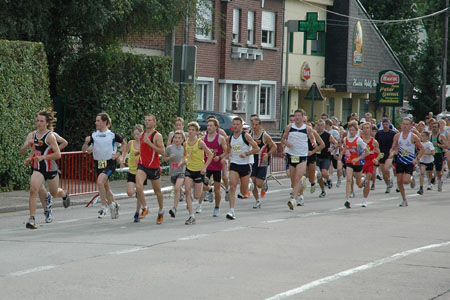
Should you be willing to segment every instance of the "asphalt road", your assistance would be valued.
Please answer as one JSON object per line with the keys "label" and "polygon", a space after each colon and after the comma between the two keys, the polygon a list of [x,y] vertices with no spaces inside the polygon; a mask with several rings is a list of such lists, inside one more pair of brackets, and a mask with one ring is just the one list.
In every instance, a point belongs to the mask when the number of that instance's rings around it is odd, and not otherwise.
{"label": "asphalt road", "polygon": [[121,201],[121,214],[119,219],[97,219],[97,208],[76,207],[54,209],[54,223],[45,224],[41,212],[37,219],[39,226],[37,230],[26,230],[27,211],[0,214],[0,299],[203,299],[450,299],[450,200],[448,196],[450,181],[444,183],[444,192],[431,191],[420,197],[408,187],[409,207],[399,208],[400,198],[398,193],[384,194],[384,183],[377,181],[378,189],[370,195],[367,209],[359,206],[362,192],[358,190],[351,209],[344,209],[344,186],[327,190],[327,198],[318,198],[319,190],[312,195],[306,191],[306,205],[290,211],[286,204],[289,197],[288,180],[283,178],[281,187],[273,180],[261,209],[252,209],[254,198],[238,201],[236,209],[237,220],[231,221],[225,218],[227,202],[223,202],[220,217],[212,218],[213,205],[205,202],[202,214],[197,215],[197,225],[184,226],[187,213],[182,202],[176,219],[169,218],[170,201],[167,196],[165,221],[161,226],[156,225],[156,199],[150,198],[150,214],[140,223],[132,223],[135,203],[132,199]]}

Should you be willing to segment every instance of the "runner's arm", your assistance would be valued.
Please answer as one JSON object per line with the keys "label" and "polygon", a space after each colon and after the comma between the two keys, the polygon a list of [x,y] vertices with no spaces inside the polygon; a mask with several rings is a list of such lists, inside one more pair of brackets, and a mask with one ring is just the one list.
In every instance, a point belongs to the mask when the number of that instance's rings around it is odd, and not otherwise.
{"label": "runner's arm", "polygon": [[398,143],[399,135],[402,133],[397,133],[394,137],[392,146],[391,146],[389,157],[390,159],[394,157],[393,156],[397,154],[398,152]]}
{"label": "runner's arm", "polygon": [[252,148],[252,150],[247,153],[246,152],[247,156],[258,153],[260,150],[259,146],[257,144],[251,136],[247,133],[245,133],[245,138]]}
{"label": "runner's arm", "polygon": [[62,150],[68,146],[68,141],[55,132],[52,133],[55,135],[56,140],[59,145],[60,150]]}
{"label": "runner's arm", "polygon": [[52,149],[53,153],[39,156],[34,159],[37,159],[38,161],[45,160],[57,160],[61,158],[61,155],[60,150],[55,137],[52,132],[47,137],[47,142],[50,146]]}
{"label": "runner's arm", "polygon": [[201,149],[203,149],[207,157],[207,160],[204,165],[202,169],[202,174],[206,173],[207,168],[211,162],[213,158],[213,152],[211,152],[202,139],[199,143],[198,147]]}
{"label": "runner's arm", "polygon": [[35,132],[30,132],[27,136],[23,145],[20,150],[20,154],[24,155],[29,147],[31,147],[33,143],[33,133]]}
{"label": "runner's arm", "polygon": [[269,156],[273,154],[277,151],[277,146],[273,141],[273,140],[268,134],[264,134],[265,142],[269,147],[270,151],[266,154],[269,155]]}

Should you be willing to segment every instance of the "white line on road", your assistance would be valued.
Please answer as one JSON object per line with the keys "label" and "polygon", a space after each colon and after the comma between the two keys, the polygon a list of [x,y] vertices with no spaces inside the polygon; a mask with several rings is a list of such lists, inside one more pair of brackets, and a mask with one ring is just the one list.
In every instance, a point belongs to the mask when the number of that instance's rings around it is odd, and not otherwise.
{"label": "white line on road", "polygon": [[211,235],[209,234],[196,234],[198,235],[194,235],[183,237],[176,240],[178,241],[184,241],[197,239],[205,237]]}
{"label": "white line on road", "polygon": [[70,219],[68,220],[58,221],[54,223],[60,223],[58,224],[64,223],[68,223],[80,221],[80,219]]}
{"label": "white line on road", "polygon": [[223,232],[231,232],[241,230],[247,229],[249,227],[240,226],[238,227],[236,227],[228,228],[220,231]]}
{"label": "white line on road", "polygon": [[309,283],[301,286],[297,288],[278,294],[272,297],[265,299],[268,300],[283,299],[291,296],[299,294],[316,287],[354,274],[363,271],[403,258],[412,254],[420,253],[424,251],[440,247],[448,246],[450,245],[450,241],[448,241],[443,243],[430,245],[401,252],[395,254],[391,256],[374,261],[367,264],[338,273]]}
{"label": "white line on road", "polygon": [[120,250],[107,253],[109,255],[119,255],[124,254],[131,253],[139,251],[146,249],[146,247],[134,247],[136,248],[132,248]]}
{"label": "white line on road", "polygon": [[42,266],[30,269],[19,271],[13,272],[8,274],[8,276],[18,276],[25,275],[31,273],[38,272],[55,268],[57,266],[53,265],[44,265],[46,266]]}
{"label": "white line on road", "polygon": [[288,219],[276,219],[272,220],[263,221],[260,223],[268,224],[272,223],[283,222],[287,220]]}

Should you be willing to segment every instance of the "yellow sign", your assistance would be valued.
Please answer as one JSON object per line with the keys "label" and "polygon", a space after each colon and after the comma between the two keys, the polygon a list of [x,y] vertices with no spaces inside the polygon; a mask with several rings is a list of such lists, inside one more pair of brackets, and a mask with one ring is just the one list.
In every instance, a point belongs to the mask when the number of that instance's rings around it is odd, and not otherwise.
{"label": "yellow sign", "polygon": [[353,60],[353,65],[359,66],[363,66],[363,33],[362,26],[360,20],[358,20],[355,25],[353,36],[353,55],[352,62]]}

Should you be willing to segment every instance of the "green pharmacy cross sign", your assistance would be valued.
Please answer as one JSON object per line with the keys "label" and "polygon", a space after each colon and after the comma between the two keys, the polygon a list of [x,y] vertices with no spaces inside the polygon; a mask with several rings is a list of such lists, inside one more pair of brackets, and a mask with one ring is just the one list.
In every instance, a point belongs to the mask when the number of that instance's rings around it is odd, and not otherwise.
{"label": "green pharmacy cross sign", "polygon": [[318,21],[318,13],[316,12],[308,12],[306,17],[306,21],[299,21],[298,24],[298,31],[301,32],[305,32],[307,41],[308,40],[317,40],[317,33],[320,32],[324,32],[325,30],[325,21]]}

